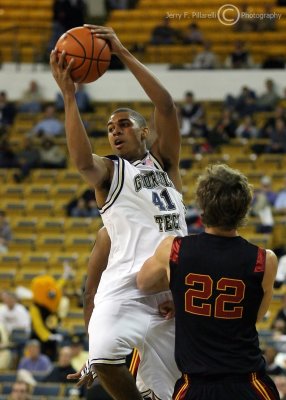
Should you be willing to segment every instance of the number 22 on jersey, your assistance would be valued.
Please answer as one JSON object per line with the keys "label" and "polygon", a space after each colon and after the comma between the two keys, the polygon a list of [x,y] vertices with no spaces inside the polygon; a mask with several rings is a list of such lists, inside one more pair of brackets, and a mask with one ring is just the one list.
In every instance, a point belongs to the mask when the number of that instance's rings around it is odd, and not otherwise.
{"label": "number 22 on jersey", "polygon": [[242,318],[243,311],[243,307],[238,305],[244,299],[245,291],[245,285],[242,280],[226,278],[221,278],[217,283],[215,288],[218,294],[213,302],[210,302],[210,298],[212,297],[214,288],[214,283],[211,277],[208,275],[190,273],[186,276],[185,281],[186,285],[191,287],[185,292],[185,312],[208,317],[213,316],[216,318],[229,319],[235,319]]}

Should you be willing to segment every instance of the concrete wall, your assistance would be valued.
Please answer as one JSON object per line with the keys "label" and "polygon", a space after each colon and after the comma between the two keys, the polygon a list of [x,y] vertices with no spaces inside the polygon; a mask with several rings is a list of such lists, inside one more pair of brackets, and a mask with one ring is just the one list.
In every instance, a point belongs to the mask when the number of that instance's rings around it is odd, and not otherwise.
{"label": "concrete wall", "polygon": [[[222,100],[228,92],[237,95],[243,85],[247,85],[253,89],[259,94],[264,90],[264,83],[265,79],[270,78],[274,79],[278,87],[281,95],[286,83],[286,74],[284,70],[260,70],[230,71],[223,70],[209,71],[169,71],[165,67],[155,65],[150,67],[156,75],[169,90],[175,100],[180,100],[186,90],[193,90],[198,100]],[[101,101],[118,100],[126,101],[131,100],[138,100],[143,101],[148,99],[134,77],[127,71],[109,71],[96,82],[86,85],[86,89],[90,94],[92,99]],[[20,97],[24,89],[26,89],[30,80],[34,79],[38,81],[42,87],[46,100],[53,100],[58,89],[48,67],[45,71],[41,66],[38,71],[32,71],[31,67],[27,66],[16,72],[15,65],[5,65],[0,71],[0,90],[6,90],[11,100],[15,100]]]}

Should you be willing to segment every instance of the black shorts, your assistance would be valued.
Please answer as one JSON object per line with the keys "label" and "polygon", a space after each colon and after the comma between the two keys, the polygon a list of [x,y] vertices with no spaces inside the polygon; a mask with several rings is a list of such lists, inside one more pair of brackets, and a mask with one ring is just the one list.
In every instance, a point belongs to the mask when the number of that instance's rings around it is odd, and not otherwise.
{"label": "black shorts", "polygon": [[270,377],[264,374],[251,373],[246,375],[230,375],[221,377],[194,377],[184,374],[176,383],[173,396],[173,400],[279,400],[280,396],[274,383]]}

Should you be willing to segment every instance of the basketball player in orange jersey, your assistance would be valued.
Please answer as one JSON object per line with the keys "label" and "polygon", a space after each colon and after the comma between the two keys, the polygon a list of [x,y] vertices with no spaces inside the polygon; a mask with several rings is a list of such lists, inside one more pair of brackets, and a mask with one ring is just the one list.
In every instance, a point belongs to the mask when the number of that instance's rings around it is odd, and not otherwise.
{"label": "basketball player in orange jersey", "polygon": [[258,334],[255,326],[256,322],[262,319],[268,309],[273,294],[273,285],[277,270],[277,258],[272,251],[259,248],[239,236],[237,229],[242,223],[248,211],[252,198],[252,191],[245,176],[225,165],[215,165],[208,168],[199,178],[196,192],[197,202],[202,211],[202,218],[206,228],[204,233],[182,237],[169,237],[163,240],[152,257],[146,260],[137,277],[137,285],[145,294],[165,290],[170,287],[173,295],[176,319],[175,359],[182,375],[176,384],[173,396],[173,400],[278,400],[279,396],[275,385],[265,372],[265,361],[259,346]]}
{"label": "basketball player in orange jersey", "polygon": [[187,232],[182,201],[179,168],[180,136],[176,108],[170,95],[153,74],[124,48],[112,29],[104,27],[89,26],[95,35],[109,41],[112,52],[117,55],[138,81],[154,105],[154,121],[157,139],[148,152],[146,146],[148,131],[145,119],[135,111],[130,109],[120,109],[113,112],[107,123],[108,137],[113,153],[118,156],[102,157],[92,154],[92,150],[75,101],[75,86],[70,77],[73,60],[66,65],[64,52],[58,60],[56,50],[51,53],[51,66],[53,75],[63,94],[65,106],[67,143],[71,158],[86,181],[94,187],[98,206],[105,226],[111,241],[111,248],[107,266],[102,274],[95,298],[95,306],[89,324],[89,363],[97,374],[102,385],[113,398],[119,400],[138,400],[142,398],[132,378],[125,365],[125,358],[133,348],[138,348],[141,359],[139,373],[146,387],[150,388],[156,398],[167,400],[171,399],[174,384],[179,375],[173,356],[174,336],[174,321],[162,318],[158,311],[158,305],[170,298],[170,292],[166,291],[157,295],[145,296],[136,288],[136,274],[146,258],[152,255],[156,247],[163,238],[169,235],[183,236]]}

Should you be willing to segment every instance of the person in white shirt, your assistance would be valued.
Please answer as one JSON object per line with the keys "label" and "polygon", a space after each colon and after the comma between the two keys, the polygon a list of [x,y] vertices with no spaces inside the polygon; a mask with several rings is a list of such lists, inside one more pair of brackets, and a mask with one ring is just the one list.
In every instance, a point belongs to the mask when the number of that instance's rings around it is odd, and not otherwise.
{"label": "person in white shirt", "polygon": [[0,324],[4,325],[8,333],[11,334],[14,329],[24,329],[28,335],[31,331],[31,319],[28,311],[22,304],[18,303],[16,296],[10,292],[2,292],[1,298],[3,303],[2,307],[0,307]]}

